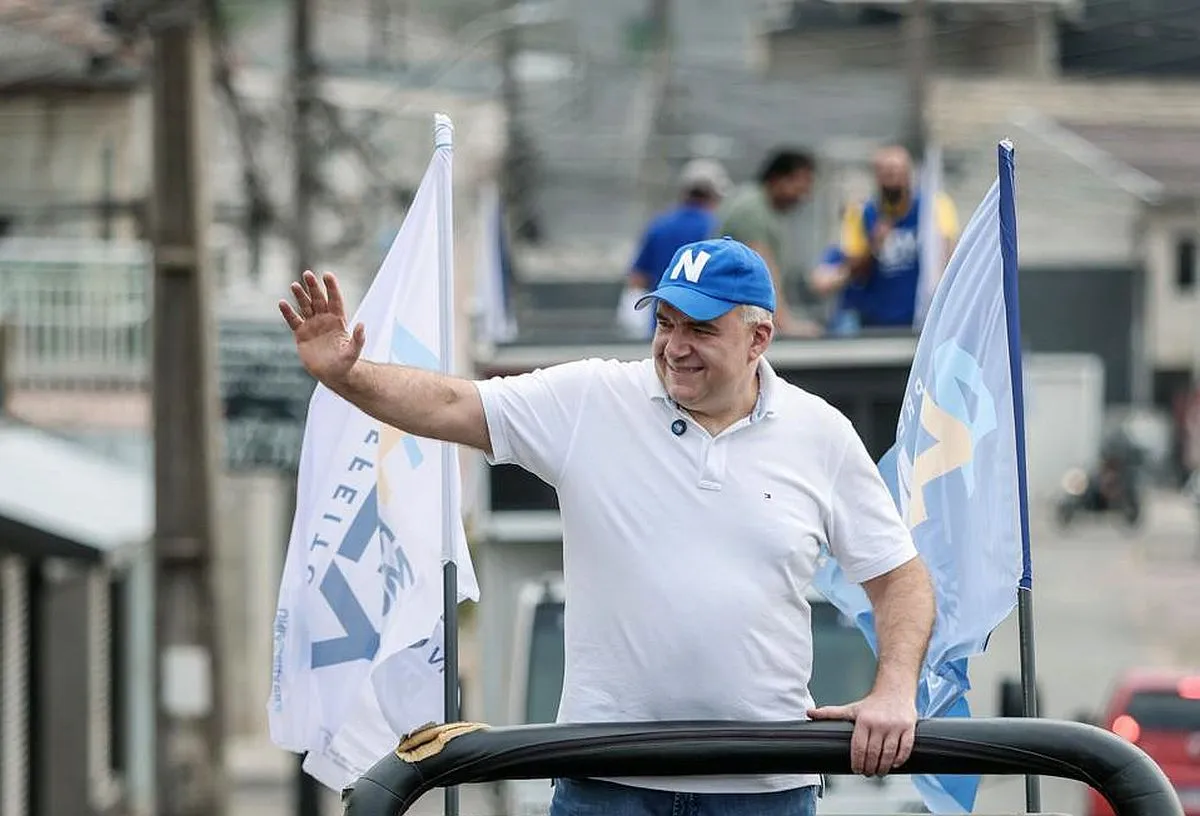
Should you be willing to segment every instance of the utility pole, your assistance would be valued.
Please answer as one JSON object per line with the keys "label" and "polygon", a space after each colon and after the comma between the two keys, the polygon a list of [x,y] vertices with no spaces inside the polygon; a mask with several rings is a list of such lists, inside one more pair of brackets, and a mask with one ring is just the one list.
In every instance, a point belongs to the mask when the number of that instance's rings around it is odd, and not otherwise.
{"label": "utility pole", "polygon": [[674,189],[665,137],[671,129],[672,100],[674,88],[673,77],[674,26],[671,0],[651,0],[650,9],[653,42],[650,69],[653,78],[651,108],[648,113],[650,120],[638,173],[639,196],[643,220],[647,220],[673,198]]}
{"label": "utility pole", "polygon": [[517,0],[500,0],[500,6],[505,23],[499,35],[502,87],[502,100],[506,121],[506,142],[504,159],[501,169],[501,195],[517,236],[531,243],[538,243],[541,239],[541,226],[533,205],[532,198],[535,182],[535,165],[534,148],[530,141],[521,116],[520,90],[515,65],[519,44],[519,26],[515,19],[518,6]]}
{"label": "utility pole", "polygon": [[[316,266],[314,231],[313,204],[317,190],[317,159],[312,130],[312,122],[316,99],[316,68],[312,46],[312,0],[293,0],[292,39],[293,155],[294,175],[292,236],[295,280],[299,280],[304,271]],[[317,781],[302,769],[304,754],[297,757],[295,785],[295,816],[319,816],[320,789]],[[288,505],[294,507],[298,473],[290,472],[287,477]],[[290,530],[290,516],[283,529]],[[286,549],[286,538],[281,545]]]}
{"label": "utility pole", "polygon": [[391,18],[392,14],[391,0],[371,0],[370,5],[368,40],[368,65],[373,68],[378,69],[389,65],[391,61],[388,52],[392,45]]}
{"label": "utility pole", "polygon": [[907,52],[907,72],[909,84],[909,120],[907,124],[907,137],[912,155],[919,161],[925,152],[927,137],[925,116],[928,103],[928,88],[934,62],[934,44],[932,12],[929,0],[908,0],[905,21],[905,36]]}
{"label": "utility pole", "polygon": [[209,204],[204,188],[204,123],[210,115],[209,92],[211,79],[208,33],[198,8],[182,0],[156,0],[146,18],[153,41],[152,94],[153,143],[152,242],[153,246],[152,387],[155,460],[155,625],[157,671],[155,676],[156,766],[156,815],[161,816],[218,816],[226,811],[219,662],[215,634],[213,575],[215,527],[213,505],[217,434],[216,367],[207,246]]}
{"label": "utility pole", "polygon": [[10,356],[11,352],[10,338],[12,337],[12,331],[9,324],[5,322],[4,316],[0,314],[0,416],[6,412],[9,395],[9,376],[11,360]]}
{"label": "utility pole", "polygon": [[313,205],[318,188],[317,157],[313,137],[313,116],[317,103],[317,72],[312,47],[312,0],[293,0],[292,57],[292,70],[294,175],[294,197],[293,242],[296,280],[307,269],[316,266],[313,214]]}

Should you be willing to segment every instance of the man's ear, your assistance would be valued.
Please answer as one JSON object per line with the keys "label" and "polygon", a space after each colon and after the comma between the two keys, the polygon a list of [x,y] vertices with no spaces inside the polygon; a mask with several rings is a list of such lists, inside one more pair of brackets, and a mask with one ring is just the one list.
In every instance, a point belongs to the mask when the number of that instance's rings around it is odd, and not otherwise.
{"label": "man's ear", "polygon": [[764,354],[772,339],[775,330],[773,323],[764,322],[760,322],[753,327],[751,350],[752,359],[756,359]]}

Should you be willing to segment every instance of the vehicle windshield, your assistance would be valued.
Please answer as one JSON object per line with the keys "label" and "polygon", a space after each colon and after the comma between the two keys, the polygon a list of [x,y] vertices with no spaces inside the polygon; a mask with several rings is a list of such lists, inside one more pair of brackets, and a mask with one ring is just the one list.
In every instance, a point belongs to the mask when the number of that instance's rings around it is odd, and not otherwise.
{"label": "vehicle windshield", "polygon": [[[843,704],[859,699],[869,692],[874,680],[876,659],[864,637],[849,619],[828,602],[814,601],[812,605],[812,624],[814,640],[814,669],[809,688],[817,705]],[[538,604],[534,612],[530,644],[525,709],[526,721],[530,723],[551,723],[555,721],[561,695],[564,666],[563,602],[544,601]]]}
{"label": "vehicle windshield", "polygon": [[1200,732],[1200,699],[1187,699],[1172,691],[1146,691],[1133,693],[1126,713],[1133,718],[1144,731]]}
{"label": "vehicle windshield", "polygon": [[855,701],[867,695],[874,682],[876,666],[875,656],[866,640],[850,618],[843,615],[832,604],[822,601],[813,601],[812,606],[813,651],[813,672],[809,687],[817,706],[843,704]]}
{"label": "vehicle windshield", "polygon": [[544,601],[537,605],[534,612],[530,642],[528,676],[526,692],[526,718],[529,723],[555,723],[561,693],[565,663],[563,617],[563,602]]}

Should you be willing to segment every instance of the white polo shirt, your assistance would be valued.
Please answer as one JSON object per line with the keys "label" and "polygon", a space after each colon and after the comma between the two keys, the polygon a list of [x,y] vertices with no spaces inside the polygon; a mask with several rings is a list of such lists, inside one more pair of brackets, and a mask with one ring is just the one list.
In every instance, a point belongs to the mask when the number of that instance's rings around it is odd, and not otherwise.
{"label": "white polo shirt", "polygon": [[[478,383],[493,449],[490,462],[521,465],[557,489],[562,520],[565,597],[565,676],[558,721],[575,723],[681,720],[793,721],[807,719],[812,656],[810,609],[804,597],[824,542],[852,581],[862,582],[896,568],[916,556],[915,547],[874,464],[849,420],[825,401],[779,378],[764,359],[760,365],[760,396],[753,414],[713,437],[669,399],[650,359],[634,362],[589,359]],[[819,775],[620,779],[627,784],[679,791],[751,792],[777,790],[819,783]],[[677,436],[670,426],[682,418],[686,431]]]}

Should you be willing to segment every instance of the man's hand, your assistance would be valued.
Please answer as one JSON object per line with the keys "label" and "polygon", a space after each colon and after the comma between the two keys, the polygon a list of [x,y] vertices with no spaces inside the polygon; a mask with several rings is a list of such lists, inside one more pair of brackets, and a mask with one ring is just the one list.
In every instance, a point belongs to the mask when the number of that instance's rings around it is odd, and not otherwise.
{"label": "man's hand", "polygon": [[892,230],[892,226],[891,222],[881,218],[875,225],[871,232],[870,239],[872,254],[878,254],[886,241]]}
{"label": "man's hand", "polygon": [[344,301],[336,277],[328,272],[323,276],[324,286],[312,272],[305,272],[301,282],[290,285],[298,307],[294,308],[284,299],[277,306],[293,333],[299,355],[306,370],[332,391],[370,416],[392,427],[416,436],[471,446],[490,455],[491,444],[487,423],[479,391],[473,382],[412,366],[373,362],[360,357],[365,344],[365,327],[360,322],[351,332],[347,331]]}
{"label": "man's hand", "polygon": [[860,701],[843,706],[827,706],[808,710],[808,716],[815,720],[849,720],[855,723],[851,746],[851,768],[854,773],[869,776],[884,775],[906,762],[912,751],[917,720],[917,711],[913,700],[884,691],[874,691]]}
{"label": "man's hand", "polygon": [[305,271],[301,282],[293,282],[290,287],[297,304],[296,310],[285,300],[279,301],[279,308],[286,322],[292,330],[300,358],[306,370],[314,377],[329,387],[344,380],[359,358],[365,343],[365,328],[360,322],[351,333],[347,331],[344,301],[336,277],[331,273],[324,273],[324,286],[311,271]]}

